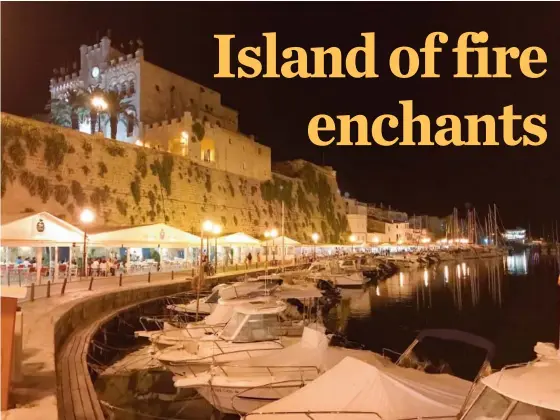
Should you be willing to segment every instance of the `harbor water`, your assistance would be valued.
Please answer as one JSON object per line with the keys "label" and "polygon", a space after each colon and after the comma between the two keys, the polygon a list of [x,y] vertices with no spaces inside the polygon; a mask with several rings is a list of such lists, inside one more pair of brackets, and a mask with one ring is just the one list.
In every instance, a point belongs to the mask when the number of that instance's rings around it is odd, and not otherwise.
{"label": "harbor water", "polygon": [[[496,353],[491,365],[495,369],[510,364],[534,359],[533,347],[538,341],[558,343],[560,318],[560,287],[558,283],[558,259],[554,256],[545,256],[527,253],[502,257],[444,262],[428,268],[402,272],[363,289],[347,289],[342,292],[342,302],[327,315],[326,323],[329,330],[343,334],[347,339],[368,349],[391,356],[403,352],[421,330],[429,328],[447,328],[458,329],[485,337],[496,345]],[[144,369],[133,373],[120,371],[113,375],[103,375],[95,383],[99,398],[110,405],[115,419],[199,419],[212,417],[212,407],[192,392],[176,393],[169,373],[158,370]],[[472,349],[464,350],[453,347],[439,353],[453,366],[452,373],[468,378],[466,367],[478,366],[481,355]]]}

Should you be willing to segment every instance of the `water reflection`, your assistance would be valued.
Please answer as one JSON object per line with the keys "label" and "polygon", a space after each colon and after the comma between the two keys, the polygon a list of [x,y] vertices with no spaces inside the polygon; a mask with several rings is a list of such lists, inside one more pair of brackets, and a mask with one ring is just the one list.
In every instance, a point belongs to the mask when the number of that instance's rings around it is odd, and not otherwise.
{"label": "water reflection", "polygon": [[528,274],[528,268],[527,270],[528,265],[529,253],[520,253],[522,254],[508,255],[505,259],[507,272],[512,275],[524,275]]}
{"label": "water reflection", "polygon": [[343,291],[343,298],[351,300],[349,307],[351,315],[355,317],[369,317],[376,308],[393,306],[401,304],[405,305],[415,302],[416,309],[431,308],[434,303],[443,307],[448,306],[450,301],[456,309],[461,310],[467,307],[475,307],[488,298],[492,305],[499,307],[502,305],[502,291],[505,273],[511,270],[503,266],[501,258],[482,260],[473,260],[436,266],[414,271],[401,272],[377,284],[370,287],[371,291],[367,294],[362,291]]}

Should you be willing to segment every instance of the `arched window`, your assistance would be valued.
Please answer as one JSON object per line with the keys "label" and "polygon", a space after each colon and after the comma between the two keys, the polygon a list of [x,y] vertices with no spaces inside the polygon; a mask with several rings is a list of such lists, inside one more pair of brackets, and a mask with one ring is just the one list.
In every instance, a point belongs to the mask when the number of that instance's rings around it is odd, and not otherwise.
{"label": "arched window", "polygon": [[205,137],[201,142],[200,144],[201,150],[201,160],[207,162],[215,162],[215,145],[213,140],[209,138]]}

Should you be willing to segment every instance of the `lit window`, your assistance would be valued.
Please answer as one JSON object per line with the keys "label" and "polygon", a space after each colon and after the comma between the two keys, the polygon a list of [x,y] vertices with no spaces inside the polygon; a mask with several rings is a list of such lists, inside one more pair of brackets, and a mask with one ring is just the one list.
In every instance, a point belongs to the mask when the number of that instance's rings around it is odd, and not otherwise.
{"label": "lit window", "polygon": [[245,170],[246,168],[246,164],[244,161],[242,164],[242,169]]}

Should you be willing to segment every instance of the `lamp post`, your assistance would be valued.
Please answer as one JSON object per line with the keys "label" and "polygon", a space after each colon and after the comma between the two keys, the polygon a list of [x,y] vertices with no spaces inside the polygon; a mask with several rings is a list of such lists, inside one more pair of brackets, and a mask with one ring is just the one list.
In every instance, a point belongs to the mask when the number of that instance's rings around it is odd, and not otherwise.
{"label": "lamp post", "polygon": [[316,257],[316,246],[319,239],[319,234],[315,232],[313,233],[312,233],[311,237],[314,243],[313,252],[313,258],[315,261]]}
{"label": "lamp post", "polygon": [[355,235],[351,234],[353,235],[350,235],[349,240],[351,243],[351,252],[354,253],[354,244],[356,241],[357,240]]}
{"label": "lamp post", "polygon": [[215,256],[214,260],[215,264],[215,272],[217,273],[218,262],[217,243],[217,239],[222,230],[221,226],[216,224],[214,224],[213,227],[212,232],[214,236],[215,242]]}
{"label": "lamp post", "polygon": [[195,321],[198,321],[199,312],[200,294],[201,284],[203,280],[204,274],[203,252],[204,244],[204,236],[205,232],[209,234],[215,232],[216,235],[221,232],[221,226],[213,224],[210,220],[205,220],[201,225],[201,243],[199,261],[199,276],[197,284],[197,292],[196,297],[197,301],[196,308],[196,314]]}
{"label": "lamp post", "polygon": [[85,277],[87,276],[86,266],[87,268],[87,225],[91,223],[95,219],[95,215],[92,210],[85,208],[87,209],[83,209],[80,215],[80,220],[84,226],[83,258],[82,263],[82,276]]}
{"label": "lamp post", "polygon": [[[278,236],[278,232],[277,229],[273,228],[273,229],[265,231],[264,235],[266,239],[271,238],[272,240],[272,245],[274,248],[274,241],[277,236]],[[268,244],[265,249],[265,255],[266,253],[265,259],[267,263],[268,261]]]}
{"label": "lamp post", "polygon": [[101,130],[101,125],[99,115],[101,112],[107,110],[108,106],[107,102],[105,100],[102,96],[94,96],[91,101],[92,105],[96,109],[97,113],[97,117],[99,129],[99,133]]}

